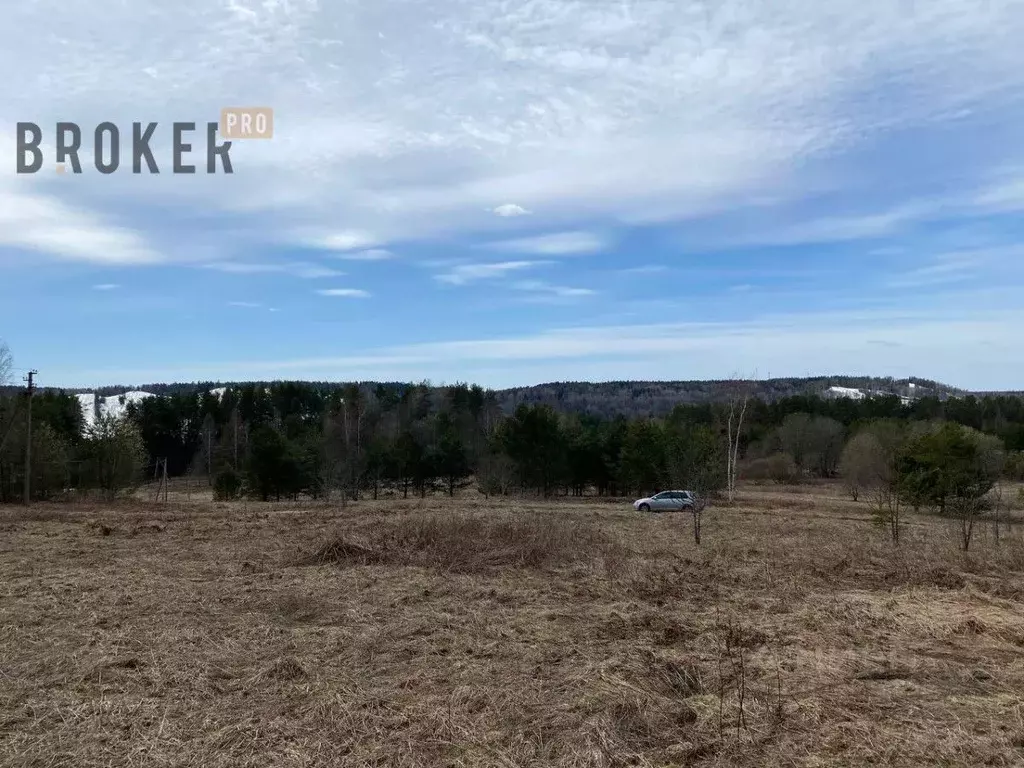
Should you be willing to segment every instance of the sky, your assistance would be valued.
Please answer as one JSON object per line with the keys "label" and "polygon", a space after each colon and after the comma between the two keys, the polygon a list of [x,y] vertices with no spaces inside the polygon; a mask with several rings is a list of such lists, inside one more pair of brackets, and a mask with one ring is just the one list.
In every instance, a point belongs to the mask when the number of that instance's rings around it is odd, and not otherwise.
{"label": "sky", "polygon": [[[975,390],[1024,389],[1024,4],[1017,0],[580,0],[198,0],[71,3],[37,0],[0,7],[0,330],[20,376],[32,367],[41,386],[85,387],[170,381],[283,379],[475,382],[492,388],[558,381],[839,375],[920,376]],[[232,142],[232,174],[206,174],[206,125],[235,105],[274,108],[273,138]],[[83,129],[82,174],[56,173],[56,121],[73,121]],[[39,124],[44,163],[36,174],[16,174],[18,122]],[[109,175],[95,169],[94,130],[111,121],[121,132],[121,167]],[[158,123],[150,143],[160,174],[131,173],[131,123]],[[192,121],[201,129],[189,135],[196,174],[172,174],[172,125]]]}

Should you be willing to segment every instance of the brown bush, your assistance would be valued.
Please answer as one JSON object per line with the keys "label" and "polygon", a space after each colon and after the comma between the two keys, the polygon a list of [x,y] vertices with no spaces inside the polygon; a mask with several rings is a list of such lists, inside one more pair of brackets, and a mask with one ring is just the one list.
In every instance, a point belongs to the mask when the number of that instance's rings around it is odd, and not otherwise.
{"label": "brown bush", "polygon": [[375,529],[365,545],[339,537],[320,547],[316,552],[300,561],[304,564],[332,563],[346,565],[384,564],[429,567],[449,572],[474,573],[500,568],[520,568],[541,569],[607,557],[612,545],[606,536],[591,525],[580,521],[544,514],[505,519],[480,516],[431,515],[407,515],[395,521],[389,521]]}
{"label": "brown bush", "polygon": [[800,478],[800,472],[793,458],[789,454],[777,453],[767,457],[753,460],[743,469],[743,479],[758,483],[772,482],[778,484],[792,484],[798,482]]}

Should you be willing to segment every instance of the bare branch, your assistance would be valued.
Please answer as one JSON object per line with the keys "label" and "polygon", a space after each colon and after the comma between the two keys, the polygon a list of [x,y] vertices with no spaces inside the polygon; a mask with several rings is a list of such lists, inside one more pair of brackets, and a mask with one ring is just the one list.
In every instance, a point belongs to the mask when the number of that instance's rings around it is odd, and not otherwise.
{"label": "bare branch", "polygon": [[0,340],[0,387],[10,383],[13,373],[13,359],[8,345]]}

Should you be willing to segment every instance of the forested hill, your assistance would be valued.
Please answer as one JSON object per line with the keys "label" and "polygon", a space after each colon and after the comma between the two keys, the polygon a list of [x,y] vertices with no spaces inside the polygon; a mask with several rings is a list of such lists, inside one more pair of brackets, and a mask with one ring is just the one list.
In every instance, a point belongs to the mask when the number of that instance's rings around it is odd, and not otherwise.
{"label": "forested hill", "polygon": [[[743,381],[659,381],[555,382],[495,391],[495,398],[502,411],[509,415],[519,404],[547,404],[559,412],[585,414],[605,418],[624,416],[628,418],[667,416],[676,405],[724,402],[739,390],[765,402],[774,402],[791,396],[812,395],[826,397],[837,394],[835,387],[854,397],[873,395],[894,395],[911,399],[930,396],[943,400],[968,393],[938,382],[919,378],[899,379],[861,376],[823,376],[807,378],[780,378]],[[132,390],[161,395],[207,391],[236,386],[242,382],[211,382],[107,386],[95,391],[98,396],[116,395]],[[377,391],[381,388],[400,391],[408,387],[408,383],[388,382],[361,382],[360,387],[367,391]],[[348,384],[340,382],[302,382],[316,390],[327,393],[341,389]],[[268,386],[276,382],[243,382]]]}
{"label": "forested hill", "polygon": [[497,393],[500,402],[506,411],[510,411],[520,404],[547,404],[560,411],[582,413],[605,417],[624,415],[630,418],[648,416],[659,417],[667,415],[678,404],[700,404],[726,401],[738,391],[745,391],[752,397],[771,403],[791,396],[812,395],[827,397],[831,388],[854,390],[861,395],[895,395],[906,398],[933,396],[942,400],[967,393],[937,382],[915,378],[899,380],[887,378],[844,376],[805,378],[782,378],[740,382],[732,381],[677,381],[659,382],[625,381],[596,383],[580,382],[557,382],[504,390]]}

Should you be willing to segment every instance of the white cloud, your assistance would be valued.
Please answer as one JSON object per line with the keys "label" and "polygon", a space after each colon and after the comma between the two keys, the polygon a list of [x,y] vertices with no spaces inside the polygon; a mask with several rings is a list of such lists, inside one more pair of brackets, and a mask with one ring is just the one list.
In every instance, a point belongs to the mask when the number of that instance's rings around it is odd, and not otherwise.
{"label": "white cloud", "polygon": [[[0,107],[0,154],[10,162],[0,176],[0,248],[24,249],[69,260],[105,265],[139,265],[159,263],[164,257],[139,230],[125,224],[124,212],[118,210],[105,212],[88,196],[68,194],[81,189],[81,179],[56,174],[54,162],[45,162],[36,175],[16,175],[13,168],[16,152],[14,121],[26,117],[4,114],[6,105]],[[0,30],[0,67],[4,60],[3,34]],[[0,105],[4,104],[5,82],[0,82]]]}
{"label": "white cloud", "polygon": [[[343,252],[450,233],[489,232],[504,238],[523,218],[497,214],[506,205],[534,211],[530,225],[568,229],[598,219],[683,219],[762,200],[785,181],[806,180],[815,160],[827,161],[892,130],[952,124],[965,114],[1011,106],[1024,85],[1018,50],[1024,27],[1022,6],[1005,0],[937,0],[911,3],[888,0],[781,0],[775,3],[734,0],[712,5],[694,0],[574,4],[441,1],[421,5],[382,0],[374,13],[342,4],[297,0],[288,3],[100,0],[87,4],[40,0],[6,4],[0,29],[0,71],[25,74],[0,81],[0,122],[32,118],[45,126],[70,113],[81,123],[214,119],[225,102],[267,103],[278,110],[274,140],[235,143],[233,177],[86,175],[48,185],[45,196],[20,185],[0,202],[2,243],[93,261],[125,264],[154,261],[175,238],[161,215],[170,208],[202,216],[204,225],[216,230],[218,211],[244,218],[254,240],[304,242]],[[989,205],[1016,205],[1020,192],[1012,185],[990,192]],[[869,220],[866,231],[884,231],[891,223]],[[883,186],[891,175],[883,168],[874,177]],[[170,153],[164,141],[157,161]]]}
{"label": "white cloud", "polygon": [[993,179],[975,193],[973,200],[974,205],[980,210],[993,213],[1015,212],[1024,210],[1024,167],[1016,167],[1008,169],[1004,169]]}
{"label": "white cloud", "polygon": [[369,249],[367,250],[351,252],[338,255],[336,258],[353,261],[383,261],[395,258],[394,252],[384,249]]}
{"label": "white cloud", "polygon": [[556,256],[586,254],[600,251],[608,247],[609,241],[605,238],[597,234],[586,232],[563,232],[553,234],[488,243],[488,247],[505,251]]}
{"label": "white cloud", "polygon": [[733,244],[786,245],[856,241],[883,238],[898,232],[907,225],[935,216],[942,209],[943,201],[932,200],[910,202],[882,212],[812,218],[790,226],[758,233],[748,238],[732,239]]}
{"label": "white cloud", "polygon": [[886,283],[886,287],[898,289],[925,287],[963,282],[976,278],[983,278],[987,281],[993,281],[993,268],[1018,266],[1024,262],[1024,246],[1012,245],[999,247],[972,249],[966,249],[939,254],[931,258],[927,264],[897,274]]}
{"label": "white cloud", "polygon": [[539,266],[545,263],[536,261],[505,261],[507,262],[462,264],[456,265],[448,272],[434,276],[438,281],[454,285],[460,285],[479,280],[499,278],[504,276],[511,272],[519,271]]}
{"label": "white cloud", "polygon": [[531,212],[516,204],[504,204],[492,209],[492,212],[501,217],[515,217],[529,215]]}
{"label": "white cloud", "polygon": [[232,307],[243,308],[259,308],[263,306],[258,303],[249,302],[243,301],[232,301],[227,304]]}
{"label": "white cloud", "polygon": [[365,290],[348,288],[337,288],[333,289],[325,289],[316,291],[319,295],[333,297],[358,298],[368,298],[372,295]]}
{"label": "white cloud", "polygon": [[[495,338],[470,337],[459,340],[389,347],[346,355],[192,364],[185,373],[168,371],[77,373],[97,379],[170,379],[201,375],[210,378],[266,378],[291,370],[301,370],[309,378],[342,378],[388,380],[468,380],[495,387],[525,385],[547,380],[679,379],[684,378],[714,379],[728,377],[738,370],[770,371],[775,376],[863,373],[873,375],[926,376],[971,389],[1005,389],[1019,387],[1021,370],[1017,351],[1024,310],[996,305],[990,293],[952,296],[930,308],[911,310],[896,307],[854,312],[815,312],[786,315],[764,315],[729,323],[705,321],[573,327]],[[850,371],[850,360],[856,361],[856,371]]]}
{"label": "white cloud", "polygon": [[[880,240],[903,234],[916,225],[945,220],[1024,211],[1024,171],[1014,168],[1009,170],[1002,169],[995,177],[947,194],[912,198],[880,210],[805,218],[787,226],[764,226],[745,234],[733,234],[726,229],[712,238],[712,245],[731,247],[749,245],[793,245]],[[897,255],[907,252],[905,247],[885,245],[870,249],[872,255]]]}
{"label": "white cloud", "polygon": [[[0,247],[29,250],[71,260],[104,265],[138,265],[153,264],[163,260],[162,255],[149,246],[143,236],[133,229],[112,223],[109,218],[86,207],[63,202],[59,195],[39,192],[33,180],[25,178],[7,179],[0,175]],[[7,145],[0,141],[0,148],[8,158],[14,156],[14,148],[7,154]]]}
{"label": "white cloud", "polygon": [[255,274],[281,272],[285,271],[284,266],[279,264],[268,264],[237,262],[217,262],[203,265],[203,269],[213,270],[231,274]]}
{"label": "white cloud", "polygon": [[371,233],[356,231],[341,231],[322,236],[311,241],[311,244],[328,250],[349,251],[363,249],[380,243]]}
{"label": "white cloud", "polygon": [[667,272],[669,267],[662,265],[643,265],[635,267],[627,268],[618,271],[623,274],[635,274],[639,275],[650,274],[657,274]]}
{"label": "white cloud", "polygon": [[279,263],[252,263],[244,262],[224,261],[201,265],[202,268],[226,273],[243,275],[250,274],[283,273],[306,279],[313,279],[342,276],[346,273],[320,265],[299,262],[283,264]]}
{"label": "white cloud", "polygon": [[291,271],[297,276],[306,279],[313,279],[342,276],[346,273],[340,271],[319,265],[307,264],[297,264],[291,266]]}
{"label": "white cloud", "polygon": [[514,282],[511,287],[516,290],[539,294],[530,300],[536,300],[567,299],[595,296],[597,292],[591,289],[580,287],[573,287],[553,285],[542,281],[531,280]]}
{"label": "white cloud", "polygon": [[107,283],[105,284],[97,284],[93,286],[93,290],[104,291],[109,291],[114,290],[120,287],[119,284]]}

